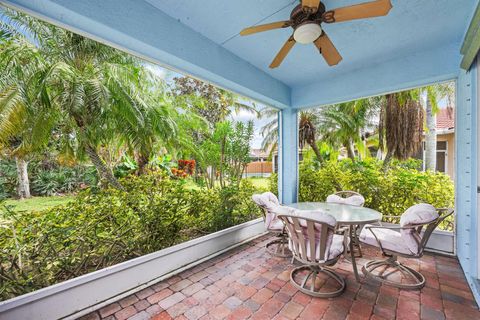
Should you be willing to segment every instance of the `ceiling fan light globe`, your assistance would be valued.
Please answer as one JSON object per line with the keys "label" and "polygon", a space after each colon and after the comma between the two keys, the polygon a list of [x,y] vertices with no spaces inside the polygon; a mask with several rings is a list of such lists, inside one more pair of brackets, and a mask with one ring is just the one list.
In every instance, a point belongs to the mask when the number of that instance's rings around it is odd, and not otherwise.
{"label": "ceiling fan light globe", "polygon": [[308,23],[298,26],[295,30],[293,36],[296,42],[300,43],[301,44],[307,44],[311,43],[321,36],[322,32],[322,30],[319,24],[313,23]]}

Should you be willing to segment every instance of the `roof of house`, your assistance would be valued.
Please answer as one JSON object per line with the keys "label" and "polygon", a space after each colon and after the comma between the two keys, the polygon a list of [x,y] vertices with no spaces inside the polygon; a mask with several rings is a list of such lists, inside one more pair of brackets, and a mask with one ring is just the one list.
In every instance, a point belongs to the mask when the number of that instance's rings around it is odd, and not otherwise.
{"label": "roof of house", "polygon": [[439,110],[436,116],[436,129],[443,130],[454,129],[454,109],[452,108],[445,108]]}
{"label": "roof of house", "polygon": [[266,158],[268,157],[268,152],[267,152],[262,149],[251,149],[250,154],[251,157]]}

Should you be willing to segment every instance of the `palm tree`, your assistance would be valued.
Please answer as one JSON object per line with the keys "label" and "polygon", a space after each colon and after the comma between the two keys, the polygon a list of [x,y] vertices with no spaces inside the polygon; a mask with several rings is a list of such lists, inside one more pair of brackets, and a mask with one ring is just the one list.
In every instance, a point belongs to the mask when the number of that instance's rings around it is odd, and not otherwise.
{"label": "palm tree", "polygon": [[[304,111],[300,113],[299,122],[299,144],[301,148],[307,144],[311,147],[315,154],[318,161],[323,162],[324,158],[317,144],[318,139],[326,143],[335,150],[344,147],[347,151],[349,158],[355,160],[355,147],[361,155],[365,155],[367,151],[365,144],[363,131],[374,127],[373,123],[375,116],[378,112],[381,101],[377,98],[370,98],[368,99],[362,99],[351,102],[322,107],[314,110]],[[261,133],[265,137],[261,146],[265,149],[275,144],[278,138],[278,130],[277,119],[274,119],[263,127]],[[262,116],[271,116],[278,111],[268,108],[261,111]]]}
{"label": "palm tree", "polygon": [[384,168],[387,168],[390,161],[393,158],[404,160],[414,155],[421,145],[423,130],[424,112],[419,101],[419,90],[408,91],[386,95],[384,100],[379,119],[379,147],[382,149],[387,148],[387,153],[384,162]]}
{"label": "palm tree", "polygon": [[266,151],[270,151],[271,152],[277,148],[278,140],[278,110],[270,107],[265,107],[259,111],[260,118],[273,118],[261,128],[260,133],[263,137],[262,144],[262,149]]}
{"label": "palm tree", "polygon": [[316,133],[317,129],[316,128],[317,116],[315,112],[311,111],[303,111],[300,113],[299,126],[299,143],[300,149],[303,149],[304,145],[307,144],[311,147],[315,154],[318,161],[323,163],[323,158],[317,145],[316,138]]}
{"label": "palm tree", "polygon": [[[29,155],[40,150],[47,145],[52,128],[59,113],[49,112],[41,105],[48,104],[50,92],[43,82],[48,70],[47,64],[36,48],[30,43],[22,38],[15,37],[13,32],[7,29],[0,39],[0,67],[2,71],[0,75],[0,150],[15,160],[17,171],[17,194],[21,199],[30,197],[28,170],[28,163]],[[1,25],[0,30],[4,30]]]}
{"label": "palm tree", "polygon": [[355,147],[360,155],[365,156],[367,152],[365,141],[365,130],[374,130],[374,124],[373,122],[379,109],[379,98],[370,98],[368,99],[360,99],[355,101],[328,106],[324,107],[319,110],[319,116],[318,131],[323,140],[334,147],[340,146],[345,148],[350,159],[355,160]]}
{"label": "palm tree", "polygon": [[[175,132],[171,117],[165,110],[169,106],[147,96],[159,89],[157,82],[144,78],[145,72],[143,66],[138,60],[114,49],[59,28],[44,23],[10,10],[5,10],[4,29],[34,46],[47,62],[48,67],[43,74],[41,86],[47,94],[40,95],[36,106],[46,113],[59,114],[64,132],[61,136],[66,139],[67,149],[76,150],[78,157],[85,153],[97,169],[101,178],[116,188],[122,188],[113,175],[112,170],[98,153],[100,146],[123,140],[138,150],[142,160],[146,158],[154,144],[148,137],[159,140],[172,138]],[[35,118],[38,110],[29,109],[29,114]],[[45,132],[50,131],[45,125]],[[3,85],[1,90],[7,89]]]}
{"label": "palm tree", "polygon": [[436,114],[439,110],[438,105],[439,101],[446,98],[450,104],[451,101],[454,95],[454,85],[451,81],[447,83],[439,84],[425,87],[421,90],[425,93],[426,100],[425,109],[426,121],[425,144],[425,170],[436,171],[436,146],[437,142],[436,125]]}
{"label": "palm tree", "polygon": [[[299,146],[302,150],[307,143],[314,152],[318,161],[322,162],[323,158],[316,142],[316,131],[317,115],[315,111],[302,111],[299,116]],[[262,149],[272,151],[277,147],[278,139],[278,119],[274,117],[270,122],[263,126],[260,132],[263,137],[262,145]],[[272,117],[278,114],[278,110],[268,107],[260,110],[260,117]]]}

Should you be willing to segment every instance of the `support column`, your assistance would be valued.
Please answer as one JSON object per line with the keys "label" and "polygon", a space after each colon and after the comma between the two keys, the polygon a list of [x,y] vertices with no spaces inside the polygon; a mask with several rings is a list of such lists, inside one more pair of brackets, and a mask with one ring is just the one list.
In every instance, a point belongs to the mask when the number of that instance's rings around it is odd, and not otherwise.
{"label": "support column", "polygon": [[457,82],[457,91],[455,124],[456,154],[455,160],[456,166],[455,182],[456,228],[456,253],[461,264],[467,280],[477,301],[480,302],[480,283],[478,269],[478,254],[479,250],[478,243],[479,234],[478,223],[479,202],[478,189],[479,166],[478,159],[480,155],[478,147],[480,139],[477,133],[478,122],[480,118],[477,114],[478,105],[477,100],[477,65],[475,62],[468,71],[461,70]]}
{"label": "support column", "polygon": [[297,110],[293,109],[284,109],[279,112],[278,126],[279,130],[278,155],[278,191],[280,202],[283,204],[290,204],[298,201],[298,183],[299,179],[298,166],[298,127]]}

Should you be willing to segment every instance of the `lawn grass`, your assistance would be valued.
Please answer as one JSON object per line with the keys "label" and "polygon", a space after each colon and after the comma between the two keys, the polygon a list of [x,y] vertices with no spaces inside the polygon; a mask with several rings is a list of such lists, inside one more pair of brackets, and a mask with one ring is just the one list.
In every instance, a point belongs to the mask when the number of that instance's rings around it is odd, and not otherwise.
{"label": "lawn grass", "polygon": [[5,204],[14,206],[13,211],[35,211],[47,209],[55,206],[65,204],[74,199],[74,196],[52,196],[50,197],[33,197],[28,199],[20,200],[13,200],[15,199],[6,200]]}
{"label": "lawn grass", "polygon": [[269,187],[269,178],[251,177],[249,178],[245,178],[248,180],[257,188],[267,189],[268,191]]}
{"label": "lawn grass", "polygon": [[[47,209],[56,206],[65,204],[74,199],[73,194],[68,196],[61,196],[39,197],[33,197],[28,199],[22,200],[18,200],[12,199],[6,200],[5,204],[8,205],[14,206],[13,211],[35,211]],[[269,186],[269,179],[267,178],[249,177],[251,178],[245,178],[252,182],[255,187],[268,190]],[[202,188],[196,184],[192,181],[187,181],[187,187],[193,190]]]}

